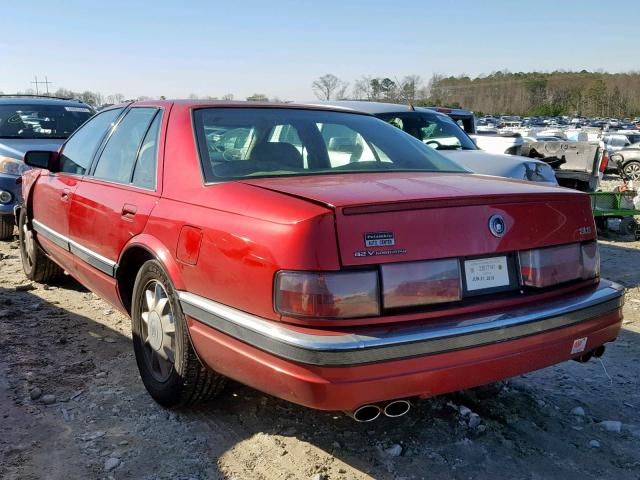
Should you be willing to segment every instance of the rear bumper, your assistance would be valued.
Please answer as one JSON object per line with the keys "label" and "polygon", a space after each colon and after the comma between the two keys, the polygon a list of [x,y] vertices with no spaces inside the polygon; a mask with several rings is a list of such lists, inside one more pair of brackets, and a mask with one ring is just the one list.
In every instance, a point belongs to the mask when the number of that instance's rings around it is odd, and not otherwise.
{"label": "rear bumper", "polygon": [[533,307],[527,306],[483,316],[475,315],[440,319],[417,326],[397,326],[367,331],[353,329],[350,333],[295,329],[250,315],[185,292],[180,293],[181,304],[188,319],[193,343],[200,357],[210,368],[239,381],[279,397],[314,408],[329,410],[350,410],[367,403],[414,396],[431,396],[487,383],[548,366],[572,358],[573,340],[587,336],[586,352],[615,339],[621,326],[624,289],[603,279],[597,288]]}

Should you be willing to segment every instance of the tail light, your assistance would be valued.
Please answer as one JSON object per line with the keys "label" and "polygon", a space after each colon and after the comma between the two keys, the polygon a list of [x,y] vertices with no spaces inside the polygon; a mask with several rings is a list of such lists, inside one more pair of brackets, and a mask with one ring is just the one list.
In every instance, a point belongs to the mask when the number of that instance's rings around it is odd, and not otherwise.
{"label": "tail light", "polygon": [[[274,302],[276,311],[285,316],[321,319],[344,319],[380,316],[383,309],[422,306],[462,300],[463,296],[459,258],[452,258],[418,262],[410,262],[380,265],[379,270],[365,270],[330,272],[281,271],[276,274],[274,289]],[[600,261],[597,243],[593,241],[523,251],[519,252],[521,285],[530,287],[543,288],[575,280],[597,278],[600,273]]]}
{"label": "tail light", "polygon": [[599,169],[600,172],[604,173],[605,171],[608,166],[609,160],[608,153],[605,151],[602,156],[602,157]]}
{"label": "tail light", "polygon": [[542,288],[573,280],[594,278],[599,275],[599,255],[596,241],[584,244],[578,243],[519,252],[520,270],[523,285],[533,287]]}
{"label": "tail light", "polygon": [[278,312],[286,316],[324,318],[348,318],[376,316],[380,315],[380,309],[378,275],[376,271],[325,272],[320,273],[312,272],[282,271],[276,275],[275,284],[275,307]]}
{"label": "tail light", "polygon": [[382,265],[383,304],[385,308],[409,307],[461,300],[462,296],[459,263],[457,259],[448,259],[429,261]]}
{"label": "tail light", "polygon": [[600,274],[600,257],[597,242],[593,241],[588,243],[582,244],[581,249],[582,249],[583,279],[588,279],[598,277]]}

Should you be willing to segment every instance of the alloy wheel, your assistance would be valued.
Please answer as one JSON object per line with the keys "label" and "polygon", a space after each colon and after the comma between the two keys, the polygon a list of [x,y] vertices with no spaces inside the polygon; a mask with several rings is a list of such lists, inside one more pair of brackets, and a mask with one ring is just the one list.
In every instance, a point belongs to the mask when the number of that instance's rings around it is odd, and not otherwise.
{"label": "alloy wheel", "polygon": [[630,179],[633,180],[640,180],[640,164],[635,162],[629,164],[624,168],[626,176]]}
{"label": "alloy wheel", "polygon": [[141,334],[145,360],[153,377],[158,381],[163,382],[169,378],[175,363],[175,350],[176,346],[175,333],[175,316],[165,288],[159,281],[152,280],[144,287],[144,296],[142,300],[141,317]]}

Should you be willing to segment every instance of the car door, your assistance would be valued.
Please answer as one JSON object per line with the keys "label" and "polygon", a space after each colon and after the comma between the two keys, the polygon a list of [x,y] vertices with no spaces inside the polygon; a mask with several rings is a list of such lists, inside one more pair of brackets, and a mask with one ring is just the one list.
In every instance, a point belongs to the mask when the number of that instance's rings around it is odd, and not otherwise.
{"label": "car door", "polygon": [[69,235],[71,252],[76,256],[76,274],[109,301],[115,300],[114,280],[116,263],[123,248],[130,238],[142,232],[149,216],[159,196],[160,188],[157,182],[157,162],[160,131],[163,115],[161,107],[131,107],[122,117],[104,144],[91,170],[77,186],[70,207]]}
{"label": "car door", "polygon": [[57,172],[44,173],[38,178],[36,186],[33,190],[31,203],[32,207],[32,222],[41,243],[52,256],[67,269],[71,270],[73,262],[69,253],[69,227],[68,223],[70,202],[81,179],[91,164],[95,154],[104,138],[122,111],[122,108],[115,108],[100,113],[91,118],[72,135],[62,147],[59,157],[59,167]]}

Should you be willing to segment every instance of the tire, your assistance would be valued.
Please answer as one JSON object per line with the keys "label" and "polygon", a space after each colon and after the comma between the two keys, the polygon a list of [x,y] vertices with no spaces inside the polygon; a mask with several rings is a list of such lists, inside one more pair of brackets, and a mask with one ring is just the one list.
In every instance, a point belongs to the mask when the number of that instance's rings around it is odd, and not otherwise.
{"label": "tire", "polygon": [[629,161],[624,165],[622,169],[623,177],[629,180],[633,180],[635,181],[640,180],[640,162],[636,161]]}
{"label": "tire", "polygon": [[619,227],[619,233],[622,235],[635,235],[637,228],[637,223],[633,217],[626,217],[621,220]]}
{"label": "tire", "polygon": [[14,227],[15,223],[13,217],[10,215],[0,215],[0,240],[8,240],[13,238]]}
{"label": "tire", "polygon": [[143,264],[137,275],[133,289],[132,306],[132,333],[135,356],[141,378],[149,394],[161,405],[167,407],[179,407],[203,401],[215,396],[222,391],[226,378],[210,370],[200,362],[192,346],[184,316],[176,293],[168,276],[159,262],[154,259]]}
{"label": "tire", "polygon": [[20,253],[24,272],[28,279],[41,283],[46,283],[62,275],[63,271],[60,267],[47,256],[34,239],[33,232],[28,221],[27,216],[26,208],[22,208],[20,212],[18,229]]}

